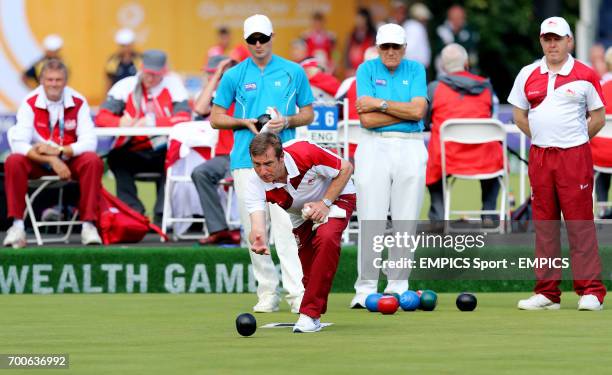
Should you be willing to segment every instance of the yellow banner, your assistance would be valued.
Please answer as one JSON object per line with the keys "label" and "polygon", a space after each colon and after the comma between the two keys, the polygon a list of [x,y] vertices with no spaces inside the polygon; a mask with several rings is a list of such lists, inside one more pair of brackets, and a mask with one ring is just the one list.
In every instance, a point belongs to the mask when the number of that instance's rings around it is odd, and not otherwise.
{"label": "yellow banner", "polygon": [[46,35],[54,33],[60,35],[64,41],[62,55],[70,69],[71,75],[69,84],[86,96],[93,105],[100,104],[106,93],[104,70],[105,62],[115,49],[114,35],[117,30],[126,27],[135,30],[138,50],[153,48],[162,49],[168,53],[170,68],[180,73],[198,74],[206,58],[206,52],[216,42],[216,29],[223,25],[230,27],[233,46],[242,43],[242,25],[245,18],[255,13],[266,14],[272,21],[275,29],[274,52],[282,56],[289,57],[290,43],[310,27],[312,13],[317,9],[326,14],[328,29],[338,36],[337,53],[341,54],[346,38],[353,26],[356,1],[333,0],[321,1],[277,0],[177,0],[173,1],[153,0],[126,1],[114,0],[97,1],[92,0],[0,0],[1,9],[0,18],[0,68],[8,78],[0,86],[0,110],[15,110],[21,99],[28,91],[21,83],[20,74],[42,55],[42,41]]}

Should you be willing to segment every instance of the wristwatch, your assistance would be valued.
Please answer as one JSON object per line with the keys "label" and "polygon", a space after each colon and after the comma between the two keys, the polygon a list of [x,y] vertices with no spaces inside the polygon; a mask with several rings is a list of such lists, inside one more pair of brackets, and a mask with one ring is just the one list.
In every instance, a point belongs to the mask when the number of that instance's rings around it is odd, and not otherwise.
{"label": "wristwatch", "polygon": [[59,152],[58,157],[61,158],[62,158],[64,152],[64,148],[65,147],[61,146],[58,148]]}
{"label": "wristwatch", "polygon": [[326,205],[325,206],[329,208],[334,203],[330,200],[325,198],[323,200],[322,198],[322,202]]}
{"label": "wristwatch", "polygon": [[383,100],[380,105],[380,107],[379,107],[381,112],[386,112],[388,110],[388,106],[389,107],[387,102]]}

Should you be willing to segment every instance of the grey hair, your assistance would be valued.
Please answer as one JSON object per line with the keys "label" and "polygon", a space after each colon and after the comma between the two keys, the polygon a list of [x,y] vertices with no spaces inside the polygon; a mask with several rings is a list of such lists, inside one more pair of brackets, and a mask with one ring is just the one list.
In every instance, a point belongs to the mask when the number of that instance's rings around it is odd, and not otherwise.
{"label": "grey hair", "polygon": [[465,70],[465,67],[468,60],[468,56],[467,52],[464,47],[456,43],[451,43],[442,49],[441,54],[441,58],[442,66],[443,70],[447,73],[452,73]]}
{"label": "grey hair", "polygon": [[39,75],[42,79],[46,71],[61,71],[64,73],[64,77],[67,81],[68,77],[68,70],[65,64],[59,59],[55,58],[50,58],[52,59],[47,59],[44,63]]}

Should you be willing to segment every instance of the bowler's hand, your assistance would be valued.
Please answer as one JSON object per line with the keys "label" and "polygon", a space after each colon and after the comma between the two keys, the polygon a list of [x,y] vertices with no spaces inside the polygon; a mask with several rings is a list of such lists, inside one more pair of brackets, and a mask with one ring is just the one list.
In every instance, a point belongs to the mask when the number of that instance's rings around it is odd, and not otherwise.
{"label": "bowler's hand", "polygon": [[61,160],[58,158],[54,158],[50,163],[50,165],[54,172],[58,175],[61,180],[68,180],[71,178],[71,174],[70,170],[66,164]]}
{"label": "bowler's hand", "polygon": [[329,213],[329,208],[321,201],[316,202],[311,202],[304,204],[304,217],[315,222],[321,222],[327,217]]}
{"label": "bowler's hand", "polygon": [[358,113],[367,113],[371,112],[378,111],[382,100],[368,96],[363,96],[358,98],[355,104]]}
{"label": "bowler's hand", "polygon": [[261,235],[256,235],[254,240],[251,244],[250,249],[257,254],[262,255],[270,255],[270,252]]}
{"label": "bowler's hand", "polygon": [[132,127],[145,127],[146,125],[146,117],[142,117],[134,121]]}
{"label": "bowler's hand", "polygon": [[132,117],[126,112],[120,119],[119,124],[120,127],[129,127],[133,126],[134,122],[134,118]]}

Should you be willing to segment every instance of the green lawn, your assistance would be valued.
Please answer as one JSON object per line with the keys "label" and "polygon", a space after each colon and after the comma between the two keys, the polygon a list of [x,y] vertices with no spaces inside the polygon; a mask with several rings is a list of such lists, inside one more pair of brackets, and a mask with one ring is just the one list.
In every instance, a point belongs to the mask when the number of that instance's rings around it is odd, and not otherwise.
{"label": "green lawn", "polygon": [[[248,294],[218,295],[14,295],[1,297],[0,332],[0,353],[70,353],[70,370],[56,370],[54,374],[320,374],[523,374],[608,374],[612,365],[612,357],[604,354],[612,334],[611,311],[579,312],[575,309],[577,296],[565,293],[561,311],[517,311],[516,300],[527,294],[478,294],[479,306],[473,313],[459,312],[454,305],[455,294],[441,294],[438,308],[433,312],[402,312],[389,316],[348,309],[349,294],[331,295],[329,312],[322,320],[336,323],[317,334],[292,334],[289,329],[259,329],[251,338],[242,338],[235,332],[234,319],[239,313],[249,311],[256,297]],[[271,322],[294,322],[296,318],[284,305],[280,313],[256,315],[259,325]],[[1,373],[38,374],[37,370],[5,371]]]}

